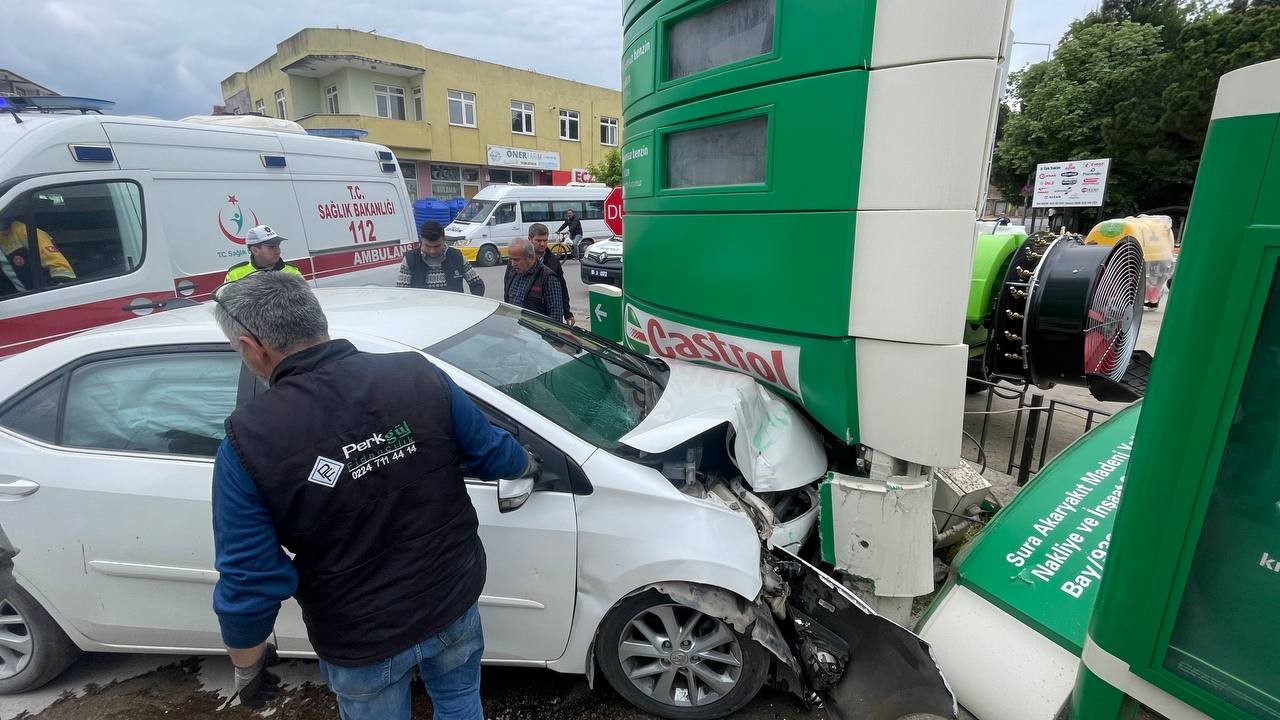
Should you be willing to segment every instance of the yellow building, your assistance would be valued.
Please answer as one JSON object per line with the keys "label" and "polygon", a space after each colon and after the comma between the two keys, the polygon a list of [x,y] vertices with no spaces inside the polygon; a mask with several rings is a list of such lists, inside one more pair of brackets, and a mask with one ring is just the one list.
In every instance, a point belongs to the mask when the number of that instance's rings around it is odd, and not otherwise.
{"label": "yellow building", "polygon": [[416,44],[353,30],[306,28],[277,45],[275,54],[248,71],[235,73],[221,82],[226,112],[255,112],[296,121],[311,131],[347,130],[395,150],[412,196],[440,198],[470,197],[488,183],[564,184],[573,170],[584,169],[616,147],[620,138],[621,94],[617,91],[432,50]]}

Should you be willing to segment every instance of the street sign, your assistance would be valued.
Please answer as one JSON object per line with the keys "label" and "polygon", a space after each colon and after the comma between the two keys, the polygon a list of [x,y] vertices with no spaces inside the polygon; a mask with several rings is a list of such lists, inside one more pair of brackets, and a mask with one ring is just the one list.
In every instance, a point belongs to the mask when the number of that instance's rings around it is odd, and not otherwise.
{"label": "street sign", "polygon": [[1039,208],[1100,207],[1104,198],[1110,159],[1090,159],[1063,162],[1038,164],[1036,169],[1032,207]]}
{"label": "street sign", "polygon": [[615,235],[622,236],[623,232],[622,218],[625,213],[623,206],[622,191],[621,187],[614,187],[606,199],[604,205],[604,219],[608,227]]}

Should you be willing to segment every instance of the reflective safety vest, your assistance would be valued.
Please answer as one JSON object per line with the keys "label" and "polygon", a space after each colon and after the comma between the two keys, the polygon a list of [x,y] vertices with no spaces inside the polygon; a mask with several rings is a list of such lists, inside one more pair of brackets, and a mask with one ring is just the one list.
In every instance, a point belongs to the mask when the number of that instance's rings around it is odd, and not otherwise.
{"label": "reflective safety vest", "polygon": [[224,283],[237,281],[255,272],[281,271],[286,273],[290,273],[302,276],[301,271],[296,267],[279,259],[274,266],[269,268],[258,268],[252,264],[252,261],[245,261],[231,267],[224,278]]}

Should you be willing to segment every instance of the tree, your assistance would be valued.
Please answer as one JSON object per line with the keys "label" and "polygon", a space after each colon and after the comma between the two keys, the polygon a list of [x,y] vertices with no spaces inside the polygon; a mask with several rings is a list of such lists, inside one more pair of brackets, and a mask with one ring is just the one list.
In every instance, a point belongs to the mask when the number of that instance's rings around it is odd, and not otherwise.
{"label": "tree", "polygon": [[594,177],[596,181],[611,187],[617,187],[621,184],[622,166],[621,155],[619,149],[613,149],[606,153],[600,163],[588,163],[588,170]]}
{"label": "tree", "polygon": [[1052,60],[1034,65],[1012,76],[1013,96],[1021,108],[1008,119],[992,163],[996,182],[1006,197],[1016,197],[1037,163],[1094,157],[1113,158],[1107,205],[1116,208],[1134,208],[1166,193],[1170,186],[1186,181],[1189,169],[1173,167],[1175,159],[1162,150],[1164,145],[1158,121],[1162,113],[1160,77],[1170,71],[1169,56],[1165,52],[1160,28],[1133,23],[1101,23],[1075,30],[1066,37]]}
{"label": "tree", "polygon": [[1164,205],[1188,204],[1218,82],[1223,73],[1280,56],[1280,0],[1256,0],[1243,10],[1194,2],[1183,3],[1186,21],[1171,44],[1164,26],[1105,20],[1103,13],[1170,13],[1166,5],[1136,1],[1109,3],[1072,26],[1053,58],[1013,74],[1010,79],[1015,108],[1000,133],[993,162],[993,182],[1008,198],[1017,197],[1038,163],[1092,157],[1111,157],[1112,164],[1104,213],[1127,213]]}

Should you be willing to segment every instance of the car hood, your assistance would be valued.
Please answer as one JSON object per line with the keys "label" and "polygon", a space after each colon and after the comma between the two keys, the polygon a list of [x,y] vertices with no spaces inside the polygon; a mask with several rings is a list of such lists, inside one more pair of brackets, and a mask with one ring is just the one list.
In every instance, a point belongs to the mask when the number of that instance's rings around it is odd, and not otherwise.
{"label": "car hood", "polygon": [[619,440],[625,445],[647,453],[664,452],[711,428],[727,422],[734,428],[733,456],[748,485],[756,492],[772,492],[792,489],[809,484],[826,474],[827,463],[820,436],[803,415],[786,401],[751,378],[737,373],[668,360],[670,368],[668,383],[658,402],[643,421]]}

